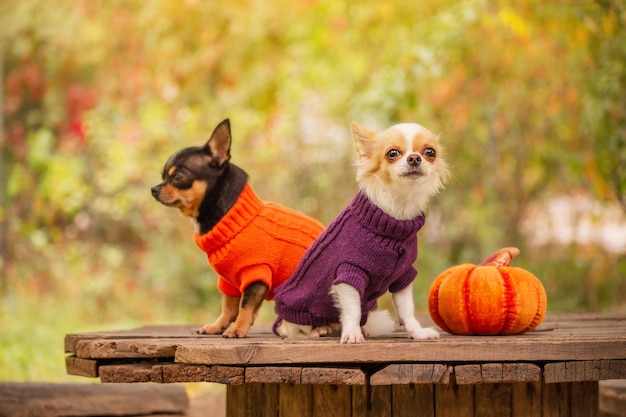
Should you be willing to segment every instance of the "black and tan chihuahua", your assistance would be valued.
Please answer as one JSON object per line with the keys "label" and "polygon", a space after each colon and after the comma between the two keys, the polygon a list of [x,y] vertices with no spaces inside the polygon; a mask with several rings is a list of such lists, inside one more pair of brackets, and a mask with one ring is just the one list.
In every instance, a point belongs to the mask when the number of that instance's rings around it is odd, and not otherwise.
{"label": "black and tan chihuahua", "polygon": [[178,208],[182,214],[193,219],[196,224],[194,239],[197,245],[206,252],[208,260],[218,274],[218,288],[223,293],[221,314],[214,323],[203,326],[198,332],[205,334],[221,334],[227,338],[246,337],[263,299],[273,300],[274,289],[288,279],[306,250],[323,230],[323,225],[316,220],[296,211],[275,204],[261,201],[248,184],[248,176],[241,168],[230,162],[231,134],[230,123],[228,118],[218,124],[205,146],[184,148],[172,155],[166,162],[162,172],[162,183],[150,188],[155,199],[166,206]]}

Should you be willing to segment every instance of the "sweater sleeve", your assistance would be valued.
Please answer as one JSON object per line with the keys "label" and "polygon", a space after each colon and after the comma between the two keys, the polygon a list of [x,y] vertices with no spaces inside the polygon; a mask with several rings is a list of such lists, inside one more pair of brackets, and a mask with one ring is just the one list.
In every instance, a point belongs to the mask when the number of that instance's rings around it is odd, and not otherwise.
{"label": "sweater sleeve", "polygon": [[234,286],[226,279],[222,276],[218,276],[218,288],[222,293],[232,297],[240,297],[242,294],[238,288]]}
{"label": "sweater sleeve", "polygon": [[259,281],[267,285],[269,290],[272,290],[272,271],[270,267],[266,264],[259,264],[255,265],[251,265],[241,270],[240,275],[240,286],[239,290],[243,293],[248,286],[254,282]]}
{"label": "sweater sleeve", "polygon": [[357,289],[361,298],[364,298],[365,291],[369,284],[370,279],[369,275],[366,271],[359,267],[350,263],[342,263],[337,269],[336,278],[333,282],[333,285],[340,283],[345,283],[350,285]]}
{"label": "sweater sleeve", "polygon": [[405,288],[413,282],[417,274],[417,270],[412,266],[405,271],[389,286],[389,291],[393,293],[403,290]]}

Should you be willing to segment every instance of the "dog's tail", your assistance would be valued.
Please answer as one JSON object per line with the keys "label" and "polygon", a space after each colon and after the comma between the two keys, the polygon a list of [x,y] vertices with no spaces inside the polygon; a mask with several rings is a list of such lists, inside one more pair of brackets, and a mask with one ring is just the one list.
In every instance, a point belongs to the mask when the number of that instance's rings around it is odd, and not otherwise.
{"label": "dog's tail", "polygon": [[387,335],[394,331],[396,326],[396,322],[388,310],[375,310],[369,313],[367,321],[362,328],[363,331],[366,336],[374,337],[378,336]]}

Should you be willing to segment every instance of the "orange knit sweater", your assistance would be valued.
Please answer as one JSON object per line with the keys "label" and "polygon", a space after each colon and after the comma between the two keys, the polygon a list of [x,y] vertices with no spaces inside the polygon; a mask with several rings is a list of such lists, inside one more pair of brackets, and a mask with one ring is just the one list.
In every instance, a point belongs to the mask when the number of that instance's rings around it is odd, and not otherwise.
{"label": "orange knit sweater", "polygon": [[290,277],[304,253],[324,229],[321,223],[298,212],[273,203],[264,203],[247,183],[234,205],[214,228],[202,235],[194,234],[194,241],[206,253],[209,262],[219,275],[218,288],[225,294],[232,296],[241,296],[248,285],[256,281],[261,281],[269,287],[268,300],[273,299],[274,289]]}

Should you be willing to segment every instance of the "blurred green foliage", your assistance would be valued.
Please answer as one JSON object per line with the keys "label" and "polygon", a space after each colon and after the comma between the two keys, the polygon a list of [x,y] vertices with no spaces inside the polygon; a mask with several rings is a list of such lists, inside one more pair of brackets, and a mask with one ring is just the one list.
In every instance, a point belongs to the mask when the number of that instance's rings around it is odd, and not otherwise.
{"label": "blurred green foliage", "polygon": [[[549,294],[549,310],[626,311],[625,250],[609,250],[597,241],[547,239],[539,243],[533,238],[553,196],[583,196],[608,208],[621,205],[620,220],[623,228],[626,203],[626,13],[623,1],[545,2],[539,0],[385,1],[344,2],[331,0],[207,2],[195,0],[58,0],[6,0],[0,3],[1,135],[0,142],[0,380],[60,380],[64,378],[62,340],[65,333],[158,323],[200,323],[213,319],[220,309],[214,274],[193,242],[190,222],[152,199],[148,188],[158,182],[164,159],[181,147],[202,144],[219,121],[228,116],[233,126],[233,161],[248,171],[257,194],[310,214],[327,224],[356,192],[349,125],[352,120],[378,129],[402,121],[417,121],[441,135],[455,177],[446,190],[434,200],[420,242],[416,309],[425,313],[425,297],[432,280],[443,269],[460,262],[477,262],[500,246],[516,245],[523,250],[517,264],[539,275]],[[266,302],[260,320],[272,320],[272,305]],[[607,218],[601,210],[593,226],[599,229]]]}

